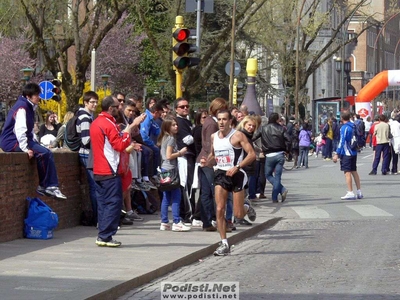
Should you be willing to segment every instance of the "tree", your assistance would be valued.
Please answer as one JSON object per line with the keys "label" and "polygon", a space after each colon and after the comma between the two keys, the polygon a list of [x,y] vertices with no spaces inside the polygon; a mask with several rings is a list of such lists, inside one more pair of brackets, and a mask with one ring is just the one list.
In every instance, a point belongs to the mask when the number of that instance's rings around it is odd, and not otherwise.
{"label": "tree", "polygon": [[56,78],[57,72],[61,71],[63,75],[62,87],[67,97],[68,110],[74,108],[78,102],[87,80],[86,75],[91,63],[91,50],[99,48],[104,39],[121,18],[134,1],[128,0],[100,0],[96,1],[80,0],[71,1],[67,0],[54,1],[50,2],[45,0],[19,0],[25,15],[32,29],[32,40],[29,46],[30,55],[34,58],[40,57],[39,66],[43,72],[50,71]]}
{"label": "tree", "polygon": [[21,34],[21,32],[25,32],[28,24],[25,18],[23,18],[23,13],[21,7],[16,6],[14,0],[2,0],[0,8],[0,37],[19,37]]}
{"label": "tree", "polygon": [[[232,17],[232,1],[222,0],[214,2],[215,8],[215,14],[203,14],[202,19],[202,29],[201,50],[200,54],[201,62],[199,66],[187,69],[184,73],[184,82],[183,84],[186,88],[185,96],[187,96],[204,93],[207,82],[214,84],[213,88],[219,90],[227,86],[227,77],[224,71],[224,67],[229,57],[229,51],[231,39]],[[175,84],[175,74],[172,69],[171,48],[171,29],[175,23],[175,18],[178,14],[184,16],[185,26],[189,28],[195,28],[195,14],[188,14],[184,13],[184,1],[158,0],[160,1],[136,0],[135,10],[142,29],[148,37],[155,55],[153,56],[158,61],[148,62],[162,68],[163,75],[169,78],[171,83]],[[267,1],[265,0],[252,0],[248,1],[242,2],[237,6],[236,18],[237,24],[236,34],[240,33],[253,16]],[[158,23],[154,21],[157,18],[161,18],[162,21]]]}
{"label": "tree", "polygon": [[[265,48],[268,53],[272,53],[277,68],[281,70],[282,83],[288,94],[295,95],[296,81],[296,71],[298,67],[298,83],[297,92],[305,88],[308,78],[329,59],[333,57],[345,45],[356,42],[357,36],[347,40],[343,40],[343,32],[347,32],[347,24],[353,16],[357,16],[358,22],[364,24],[360,28],[359,35],[372,26],[371,19],[375,16],[364,9],[369,7],[369,0],[354,1],[346,6],[341,6],[343,2],[333,2],[325,11],[321,11],[322,4],[320,0],[308,1],[303,0],[291,2],[279,0],[272,0],[262,7],[246,29],[248,31],[252,31],[257,38],[255,42]],[[334,11],[342,11],[343,15],[338,24],[333,27],[332,16]],[[298,62],[296,59],[297,41],[298,45]],[[301,4],[306,4],[301,12]],[[298,117],[298,104],[295,111]],[[322,40],[321,36],[330,36]]]}
{"label": "tree", "polygon": [[125,15],[121,19],[107,35],[97,50],[96,65],[98,75],[99,74],[108,74],[112,75],[112,82],[114,90],[125,93],[132,92],[136,93],[142,90],[144,83],[144,78],[139,70],[142,50],[142,43],[146,37],[145,34],[133,35],[135,25],[129,22]]}
{"label": "tree", "polygon": [[29,53],[24,48],[27,42],[26,38],[24,38],[24,33],[18,38],[12,38],[4,37],[0,39],[0,62],[2,66],[0,69],[0,97],[1,101],[9,102],[16,99],[21,90],[22,85],[21,80],[22,76],[21,69],[28,67],[33,69],[35,65],[35,61],[29,58]]}

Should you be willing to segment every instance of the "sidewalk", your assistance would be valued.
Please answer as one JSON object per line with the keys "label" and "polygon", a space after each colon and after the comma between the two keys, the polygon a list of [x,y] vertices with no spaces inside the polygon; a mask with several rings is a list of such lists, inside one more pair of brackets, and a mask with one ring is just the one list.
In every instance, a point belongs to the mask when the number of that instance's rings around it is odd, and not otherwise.
{"label": "sidewalk", "polygon": [[[118,232],[116,239],[122,242],[122,246],[118,248],[97,247],[95,243],[97,232],[94,227],[78,227],[56,231],[52,240],[37,240],[21,239],[0,244],[0,281],[1,299],[14,300],[81,299],[115,299],[132,289],[148,282],[180,267],[194,262],[204,257],[212,254],[220,240],[218,232],[204,232],[199,228],[193,228],[191,232],[167,232],[159,230],[159,215],[144,215],[145,222],[137,222],[132,226],[124,226]],[[232,233],[228,233],[228,238],[231,245],[235,244],[277,223],[281,218],[275,218],[270,213],[270,205],[256,205],[257,219],[251,227],[245,226],[240,226]],[[269,204],[270,200],[261,203]]]}

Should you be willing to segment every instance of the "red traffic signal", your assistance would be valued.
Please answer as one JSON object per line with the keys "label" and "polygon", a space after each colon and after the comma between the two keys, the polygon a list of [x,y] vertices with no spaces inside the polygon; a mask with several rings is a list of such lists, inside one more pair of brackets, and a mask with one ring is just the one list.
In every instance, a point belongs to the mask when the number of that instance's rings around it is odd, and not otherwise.
{"label": "red traffic signal", "polygon": [[52,90],[52,91],[54,94],[51,99],[55,100],[57,102],[61,101],[61,91],[62,93],[61,86],[61,81],[57,79],[51,80],[54,87]]}
{"label": "red traffic signal", "polygon": [[173,33],[173,38],[178,42],[182,42],[189,38],[190,34],[190,30],[186,28],[177,28]]}
{"label": "red traffic signal", "polygon": [[188,57],[188,54],[192,53],[197,51],[197,47],[187,42],[187,40],[190,36],[190,30],[186,28],[172,28],[173,37],[172,41],[173,59],[172,58],[174,67],[178,70],[182,70],[188,67],[194,66],[200,64],[200,59],[196,58]]}

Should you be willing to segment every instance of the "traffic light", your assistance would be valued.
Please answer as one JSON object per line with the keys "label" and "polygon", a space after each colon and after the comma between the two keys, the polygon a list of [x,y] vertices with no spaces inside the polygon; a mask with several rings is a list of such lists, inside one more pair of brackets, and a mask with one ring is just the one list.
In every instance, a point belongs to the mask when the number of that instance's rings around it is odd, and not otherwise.
{"label": "traffic light", "polygon": [[192,53],[197,51],[197,47],[187,42],[190,35],[190,30],[186,28],[178,28],[176,27],[172,29],[173,37],[172,41],[173,57],[173,64],[176,69],[182,70],[188,67],[196,66],[200,63],[200,59],[193,57],[188,57],[188,54]]}
{"label": "traffic light", "polygon": [[61,100],[61,81],[57,79],[51,80],[54,87],[52,90],[52,91],[54,94],[51,99],[55,100],[56,102],[60,102]]}

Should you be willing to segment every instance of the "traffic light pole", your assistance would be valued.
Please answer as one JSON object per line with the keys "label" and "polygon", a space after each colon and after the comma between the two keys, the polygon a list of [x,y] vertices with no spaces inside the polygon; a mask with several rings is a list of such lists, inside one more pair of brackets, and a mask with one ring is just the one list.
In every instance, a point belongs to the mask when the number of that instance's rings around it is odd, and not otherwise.
{"label": "traffic light pole", "polygon": [[176,75],[176,98],[182,97],[182,93],[184,90],[182,86],[182,74],[184,70],[190,67],[198,65],[200,63],[200,59],[195,57],[189,57],[188,55],[197,51],[198,49],[197,47],[189,43],[188,40],[190,37],[190,30],[184,26],[184,20],[182,16],[176,16],[175,21],[175,25],[172,29],[172,55],[173,69]]}
{"label": "traffic light pole", "polygon": [[[183,70],[181,70],[174,66],[173,68],[174,68],[176,76],[176,99],[182,97],[182,76]],[[175,26],[172,30],[173,34],[177,29],[181,28],[184,28],[184,20],[182,16],[176,16],[175,21]],[[174,38],[172,42],[173,44],[174,47]],[[174,55],[173,60],[174,60],[176,55]]]}
{"label": "traffic light pole", "polygon": [[176,99],[182,97],[182,71],[177,69],[175,69],[176,79]]}
{"label": "traffic light pole", "polygon": [[235,46],[235,41],[236,11],[236,0],[234,0],[233,3],[232,21],[231,42],[231,47],[230,68],[230,73],[229,94],[229,103],[231,107],[233,104],[233,96],[234,90],[233,92],[234,86],[234,66]]}

